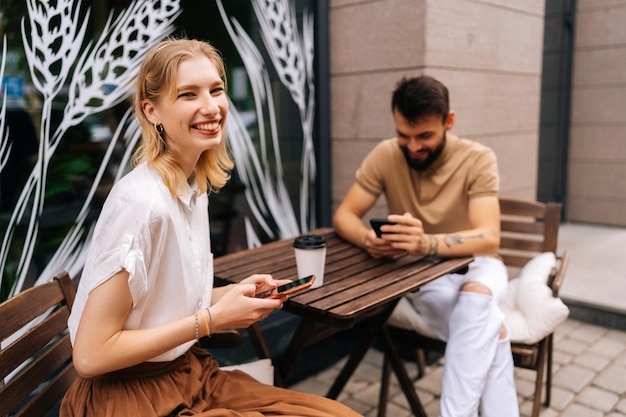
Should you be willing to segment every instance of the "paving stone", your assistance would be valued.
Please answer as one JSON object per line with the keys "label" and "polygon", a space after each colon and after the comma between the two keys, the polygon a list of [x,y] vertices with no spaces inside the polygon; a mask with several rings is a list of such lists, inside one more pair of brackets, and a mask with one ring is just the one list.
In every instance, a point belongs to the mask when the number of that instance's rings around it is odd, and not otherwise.
{"label": "paving stone", "polygon": [[553,352],[553,358],[554,364],[565,365],[571,364],[573,360],[576,356],[577,355],[567,352],[558,349],[556,342],[555,344],[555,349]]}
{"label": "paving stone", "polygon": [[371,384],[371,382],[362,380],[357,380],[353,378],[351,378],[348,382],[344,388],[344,391],[346,391],[350,393],[350,394],[354,396],[366,390]]}
{"label": "paving stone", "polygon": [[615,340],[621,343],[626,346],[626,332],[613,329],[608,329],[607,334],[606,333],[605,338]]}
{"label": "paving stone", "polygon": [[375,416],[377,412],[377,405],[376,407],[369,404],[362,403],[354,398],[349,398],[345,399],[339,401],[342,403],[360,414],[365,415],[370,415]]}
{"label": "paving stone", "polygon": [[590,324],[582,323],[581,325],[572,330],[569,334],[569,338],[577,340],[582,342],[585,344],[590,344],[595,342],[599,340],[607,333],[607,329],[602,327],[596,326]]}
{"label": "paving stone", "polygon": [[617,394],[622,395],[626,394],[626,366],[621,364],[613,364],[599,374],[593,381],[594,385],[607,389]]}
{"label": "paving stone", "polygon": [[528,399],[533,397],[535,388],[534,381],[530,381],[525,379],[516,378],[515,380],[516,390],[519,395],[523,396],[523,398]]}
{"label": "paving stone", "polygon": [[[524,401],[520,406],[520,417],[530,417],[532,414],[532,408],[533,404],[532,401]],[[540,417],[555,417],[560,416],[558,412],[549,408],[541,407],[540,410]]]}
{"label": "paving stone", "polygon": [[588,369],[583,368],[577,365],[568,365],[560,369],[559,372],[554,375],[553,382],[554,384],[570,390],[574,392],[579,392],[592,381],[595,376],[594,372]]}
{"label": "paving stone", "polygon": [[[548,408],[541,407],[540,417],[626,417],[626,333],[592,326],[569,318],[558,330],[555,342],[551,404]],[[370,349],[340,395],[338,400],[367,417],[376,417],[378,412],[378,400],[383,354],[376,349]],[[445,357],[428,367],[424,378],[414,381],[414,386],[429,417],[439,417],[441,386]],[[530,417],[534,387],[535,371],[515,367],[515,379],[521,417]],[[323,395],[328,391],[329,381],[334,381],[347,357],[332,366],[290,388],[300,391]],[[412,415],[405,397],[399,387],[396,377],[391,373],[387,417],[407,417]],[[417,373],[414,362],[406,362],[406,369],[413,378]],[[585,334],[589,335],[588,343],[584,339]]]}
{"label": "paving stone", "polygon": [[574,403],[568,407],[561,413],[560,417],[603,417],[603,413],[601,411],[592,409],[580,404]]}
{"label": "paving stone", "polygon": [[363,359],[364,362],[372,364],[376,366],[381,367],[384,359],[384,355],[383,354],[380,350],[372,348],[373,349],[369,349]]}
{"label": "paving stone", "polygon": [[402,396],[401,392],[402,392],[397,380],[392,372],[390,379],[390,383],[388,389],[388,398],[390,399],[394,397],[400,393]]}
{"label": "paving stone", "polygon": [[380,381],[369,384],[361,391],[354,394],[353,397],[365,403],[375,406],[379,405],[378,404],[380,388]]}
{"label": "paving stone", "polygon": [[337,399],[339,401],[343,403],[345,403],[350,400],[353,399],[353,394],[347,390],[345,388],[339,395]]}
{"label": "paving stone", "polygon": [[532,401],[526,400],[525,400],[520,403],[519,411],[521,417],[529,417],[531,416],[532,406]]}
{"label": "paving stone", "polygon": [[367,381],[380,381],[382,373],[382,362],[376,366],[370,363],[361,363],[357,368],[352,376],[352,379]]}
{"label": "paving stone", "polygon": [[587,351],[579,355],[574,358],[573,363],[592,370],[597,372],[603,370],[610,363],[610,359],[603,355],[589,351]]}
{"label": "paving stone", "polygon": [[440,402],[438,401],[434,401],[424,407],[424,409],[428,417],[437,417],[441,415]]}
{"label": "paving stone", "polygon": [[563,351],[575,355],[579,354],[586,350],[588,344],[581,341],[569,338],[564,338],[566,339],[560,340],[558,344],[555,343],[555,348],[559,351]]}
{"label": "paving stone", "polygon": [[555,339],[559,339],[563,337],[567,337],[573,331],[585,323],[573,319],[569,319],[559,325],[555,331]]}
{"label": "paving stone", "polygon": [[576,398],[576,402],[586,405],[592,408],[607,412],[611,411],[618,402],[619,398],[617,394],[595,387],[586,387]]}
{"label": "paving stone", "polygon": [[536,376],[536,371],[528,369],[518,367],[514,367],[514,375],[516,380],[520,379],[522,380],[531,381],[534,383]]}
{"label": "paving stone", "polygon": [[609,339],[601,339],[589,347],[588,351],[593,352],[611,359],[615,358],[625,350],[626,350],[626,346],[621,342],[617,340]]}
{"label": "paving stone", "polygon": [[439,367],[434,369],[423,377],[414,383],[415,387],[426,391],[432,394],[441,396],[441,389],[443,373],[443,367]]}
{"label": "paving stone", "polygon": [[322,382],[314,378],[309,378],[289,387],[291,389],[295,390],[295,391],[311,393],[319,395],[325,395],[328,390],[329,386],[328,381]]}
{"label": "paving stone", "polygon": [[[398,416],[399,417],[409,417],[413,414],[407,409],[392,403],[388,403],[386,410],[386,415],[392,417]],[[378,409],[376,408],[366,415],[366,417],[376,417],[378,414]]]}
{"label": "paving stone", "polygon": [[[398,415],[391,412],[392,406],[410,413],[410,408],[407,400],[403,392],[399,391],[394,395],[389,395],[387,416],[394,417],[392,416]],[[421,390],[417,390],[417,395],[425,410],[427,405],[434,401],[439,400],[431,394]]]}
{"label": "paving stone", "polygon": [[548,408],[543,408],[540,412],[540,417],[559,417],[561,414],[558,412],[552,409]]}
{"label": "paving stone", "polygon": [[[429,404],[434,401],[439,402],[440,396],[434,395],[430,392],[419,389],[415,391],[417,393],[417,397],[425,408]],[[396,404],[405,407],[408,411],[409,407],[409,402],[403,392],[400,392],[398,395],[394,396],[392,401]]]}
{"label": "paving stone", "polygon": [[551,396],[550,408],[555,410],[562,411],[575,400],[575,393],[560,387],[553,385],[552,389]]}

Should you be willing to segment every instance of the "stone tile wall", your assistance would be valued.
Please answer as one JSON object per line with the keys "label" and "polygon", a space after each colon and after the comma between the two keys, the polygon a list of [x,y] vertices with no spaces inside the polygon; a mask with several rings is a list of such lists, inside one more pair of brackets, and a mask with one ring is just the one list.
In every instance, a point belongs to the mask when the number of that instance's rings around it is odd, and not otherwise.
{"label": "stone tile wall", "polygon": [[568,220],[613,225],[626,226],[626,114],[623,109],[626,104],[626,9],[626,0],[577,0],[577,6],[573,74],[570,143],[568,179]]}

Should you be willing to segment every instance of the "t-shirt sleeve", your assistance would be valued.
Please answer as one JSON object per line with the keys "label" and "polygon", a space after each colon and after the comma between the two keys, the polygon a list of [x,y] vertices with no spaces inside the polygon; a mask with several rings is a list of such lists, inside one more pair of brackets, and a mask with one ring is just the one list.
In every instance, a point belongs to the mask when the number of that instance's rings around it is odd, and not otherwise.
{"label": "t-shirt sleeve", "polygon": [[381,142],[373,149],[369,153],[364,159],[356,172],[356,182],[366,191],[376,196],[381,195],[385,189],[384,185],[385,177],[385,172],[389,168],[385,166],[388,165],[388,146],[385,146],[385,142]]}
{"label": "t-shirt sleeve", "polygon": [[472,163],[472,167],[469,174],[469,185],[468,194],[469,198],[488,196],[497,196],[499,191],[499,178],[496,154],[490,148],[485,148],[485,151],[481,153],[479,157]]}
{"label": "t-shirt sleeve", "polygon": [[134,306],[146,294],[151,285],[146,266],[154,259],[159,259],[151,243],[159,240],[151,236],[159,230],[158,224],[151,212],[146,206],[146,202],[141,203],[132,199],[120,199],[110,204],[105,204],[99,218],[92,241],[90,261],[86,266],[83,276],[89,280],[89,292],[123,269],[130,273],[128,282]]}

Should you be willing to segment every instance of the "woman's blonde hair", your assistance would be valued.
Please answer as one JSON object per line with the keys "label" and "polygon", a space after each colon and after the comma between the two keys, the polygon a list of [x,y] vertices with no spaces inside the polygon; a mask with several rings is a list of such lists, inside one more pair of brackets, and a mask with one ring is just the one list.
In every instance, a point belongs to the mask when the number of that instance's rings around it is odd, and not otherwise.
{"label": "woman's blonde hair", "polygon": [[[199,55],[205,56],[215,65],[220,76],[226,85],[226,76],[224,63],[220,54],[213,46],[206,42],[187,39],[169,39],[158,44],[149,51],[142,62],[137,79],[134,106],[142,131],[142,140],[133,156],[133,166],[145,162],[155,168],[173,195],[180,195],[187,182],[184,171],[175,158],[167,149],[164,138],[147,118],[142,110],[142,103],[145,99],[155,101],[168,94],[174,94],[179,64],[183,61]],[[223,187],[229,179],[234,163],[229,154],[225,131],[218,148],[203,151],[194,169],[200,192],[216,191]]]}

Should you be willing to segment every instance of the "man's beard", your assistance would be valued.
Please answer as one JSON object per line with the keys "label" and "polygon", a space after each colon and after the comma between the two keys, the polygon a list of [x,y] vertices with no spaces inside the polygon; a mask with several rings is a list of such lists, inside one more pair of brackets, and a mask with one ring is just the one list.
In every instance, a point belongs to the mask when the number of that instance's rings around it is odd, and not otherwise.
{"label": "man's beard", "polygon": [[427,170],[436,160],[442,153],[444,149],[446,141],[446,133],[444,132],[443,138],[439,146],[433,151],[428,150],[428,155],[425,159],[421,160],[414,159],[410,157],[409,152],[407,148],[403,146],[401,149],[409,166],[413,169],[421,172]]}

